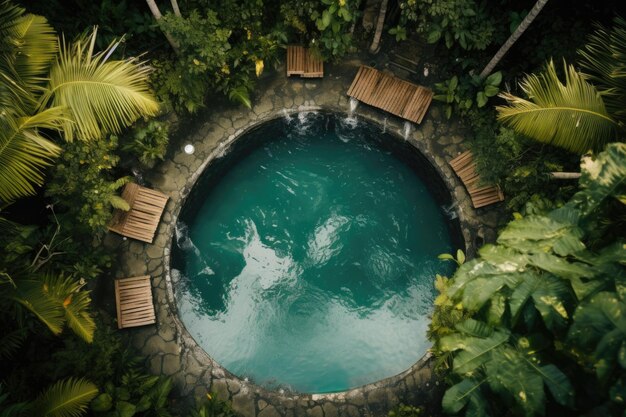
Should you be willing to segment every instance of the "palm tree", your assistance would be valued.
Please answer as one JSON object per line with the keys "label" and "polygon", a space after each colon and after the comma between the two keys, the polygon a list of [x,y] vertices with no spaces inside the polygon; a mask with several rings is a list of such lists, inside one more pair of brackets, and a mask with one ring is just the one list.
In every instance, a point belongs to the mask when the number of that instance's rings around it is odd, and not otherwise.
{"label": "palm tree", "polygon": [[486,78],[492,71],[511,47],[530,25],[548,1],[549,0],[538,0],[530,11],[521,22],[514,32],[500,48],[496,54],[492,58],[482,71],[479,76],[482,79]]}
{"label": "palm tree", "polygon": [[52,28],[43,17],[25,14],[23,9],[4,1],[0,8],[0,98],[2,109],[0,116],[0,200],[5,204],[23,196],[35,194],[34,186],[43,184],[43,168],[51,163],[60,152],[60,148],[42,132],[58,130],[66,140],[96,140],[108,132],[117,133],[140,117],[156,115],[159,106],[147,87],[148,67],[134,58],[122,60],[108,60],[119,43],[113,43],[101,53],[94,53],[96,30],[73,43],[59,42]]}
{"label": "palm tree", "polygon": [[[161,19],[162,15],[157,5],[154,0],[146,0],[146,4],[147,3],[153,16],[158,23]],[[176,53],[178,54],[179,46],[178,42],[173,38],[169,32],[165,31],[164,30],[164,34],[169,43]],[[174,9],[175,15],[181,17],[177,2],[174,0],[172,0],[172,5]]]}
{"label": "palm tree", "polygon": [[32,402],[25,402],[10,404],[3,404],[7,397],[3,392],[2,386],[0,384],[0,417],[13,417],[30,416],[34,415],[48,417],[77,417],[85,413],[90,402],[99,392],[98,388],[91,382],[82,378],[79,379],[69,378],[57,382],[49,387]]}
{"label": "palm tree", "polygon": [[[47,260],[51,259],[55,249],[54,236],[38,251],[33,260],[27,259],[23,256],[4,263],[0,268],[0,317],[14,324],[14,330],[0,339],[3,345],[0,356],[9,356],[18,348],[23,338],[22,325],[25,310],[33,315],[53,333],[59,335],[66,325],[78,336],[91,344],[96,326],[89,310],[91,300],[89,291],[83,289],[84,284],[70,276],[60,276],[44,271]],[[29,234],[29,228],[0,218],[0,246],[5,247],[19,245],[26,246],[18,237]]]}
{"label": "palm tree", "polygon": [[382,0],[380,7],[378,16],[376,26],[374,37],[371,45],[369,49],[371,53],[377,53],[380,48],[379,44],[381,38],[384,25],[385,18],[388,0]]}
{"label": "palm tree", "polygon": [[545,71],[537,75],[528,75],[520,86],[530,100],[517,97],[507,93],[500,95],[509,102],[508,106],[497,107],[500,120],[512,127],[518,132],[542,142],[557,145],[574,152],[583,153],[590,149],[597,150],[610,141],[617,140],[624,132],[626,120],[626,53],[624,47],[626,43],[626,21],[618,17],[609,31],[600,26],[590,38],[586,46],[579,50],[580,65],[587,74],[578,73],[571,64],[565,67],[566,83],[561,83],[551,61]]}
{"label": "palm tree", "polygon": [[607,142],[615,140],[619,125],[607,111],[601,96],[595,87],[591,84],[571,65],[565,65],[565,83],[562,83],[557,74],[554,64],[551,60],[545,71],[536,75],[530,74],[519,84],[522,90],[532,101],[517,97],[509,93],[501,93],[501,97],[508,101],[509,106],[497,106],[498,119],[512,128],[517,132],[541,142],[557,146],[582,154],[591,149],[598,150]]}

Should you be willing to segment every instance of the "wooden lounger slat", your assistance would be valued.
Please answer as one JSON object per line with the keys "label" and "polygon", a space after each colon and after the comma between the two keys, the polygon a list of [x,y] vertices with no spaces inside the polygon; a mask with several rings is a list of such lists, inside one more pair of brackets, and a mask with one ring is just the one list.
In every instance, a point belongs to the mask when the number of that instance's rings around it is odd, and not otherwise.
{"label": "wooden lounger slat", "polygon": [[431,103],[433,94],[431,90],[381,72],[371,67],[361,66],[358,71],[348,91],[347,95],[365,103],[381,109],[395,115],[416,123],[420,124]]}
{"label": "wooden lounger slat", "polygon": [[131,208],[129,211],[115,210],[115,211],[108,229],[124,236],[143,241],[151,244],[160,221],[161,216],[169,198],[165,195],[157,191],[140,186],[134,183],[127,183],[122,192],[122,198],[127,201]]}
{"label": "wooden lounger slat", "polygon": [[114,280],[118,327],[119,328],[131,327],[156,323],[156,318],[152,295],[152,288],[150,280],[150,276],[133,277]]}
{"label": "wooden lounger slat", "polygon": [[306,78],[319,78],[323,77],[323,62],[320,58],[313,55],[310,49],[302,46],[294,45],[289,45],[287,48],[287,76],[296,75]]}
{"label": "wooden lounger slat", "polygon": [[479,175],[476,170],[476,163],[474,162],[472,153],[469,150],[462,153],[458,156],[452,159],[449,163],[452,168],[463,183],[469,194],[474,208],[478,208],[499,202],[504,200],[504,196],[498,185],[487,185],[481,184],[481,180]]}

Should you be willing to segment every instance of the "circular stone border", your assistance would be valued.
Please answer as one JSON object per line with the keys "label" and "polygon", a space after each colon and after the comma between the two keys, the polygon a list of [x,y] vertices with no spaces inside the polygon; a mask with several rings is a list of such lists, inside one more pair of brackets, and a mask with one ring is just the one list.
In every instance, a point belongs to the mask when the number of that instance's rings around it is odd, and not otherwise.
{"label": "circular stone border", "polygon": [[[123,240],[116,235],[108,234],[104,245],[121,249],[116,277],[151,274],[157,319],[157,325],[128,330],[134,346],[146,356],[152,373],[172,376],[181,397],[203,397],[211,391],[220,399],[232,401],[233,409],[246,417],[306,416],[311,417],[348,417],[386,415],[388,410],[401,403],[424,406],[428,412],[437,412],[442,389],[433,373],[432,359],[428,353],[407,370],[397,375],[343,392],[324,394],[300,394],[281,390],[271,391],[235,376],[219,365],[197,344],[178,317],[170,268],[170,248],[174,241],[174,227],[181,208],[199,176],[212,161],[223,156],[238,138],[263,123],[296,112],[324,111],[348,114],[349,102],[345,94],[357,67],[349,64],[343,68],[345,74],[327,74],[325,79],[313,81],[287,80],[281,74],[265,81],[264,91],[251,111],[226,107],[212,111],[190,136],[189,142],[197,149],[193,155],[186,154],[182,148],[146,177],[147,182],[170,197],[153,245]],[[468,195],[446,162],[461,151],[462,132],[458,124],[442,121],[440,109],[432,107],[421,126],[409,125],[411,129],[406,138],[434,167],[450,192],[460,222],[467,253],[472,254],[476,231],[484,229],[484,221],[470,205]],[[356,117],[385,128],[386,132],[400,138],[405,137],[405,122],[361,104],[353,113]]]}

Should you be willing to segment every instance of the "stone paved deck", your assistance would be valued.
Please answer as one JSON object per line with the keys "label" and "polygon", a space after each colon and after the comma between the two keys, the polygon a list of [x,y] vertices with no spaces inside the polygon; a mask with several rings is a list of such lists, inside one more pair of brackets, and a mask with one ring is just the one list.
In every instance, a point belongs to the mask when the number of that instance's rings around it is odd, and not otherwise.
{"label": "stone paved deck", "polygon": [[[231,400],[234,408],[245,417],[339,417],[374,416],[385,415],[390,408],[401,402],[426,406],[427,410],[437,411],[441,390],[432,372],[431,361],[427,355],[402,374],[362,387],[338,394],[310,395],[266,390],[231,374],[216,363],[199,347],[178,320],[171,279],[169,274],[170,250],[175,221],[185,199],[198,176],[211,160],[224,154],[233,141],[251,127],[273,118],[283,117],[284,113],[323,108],[342,113],[348,112],[349,104],[346,92],[361,62],[355,59],[338,66],[328,65],[325,79],[315,81],[285,78],[283,69],[263,79],[252,110],[223,104],[207,110],[196,125],[185,127],[189,133],[183,143],[179,143],[173,156],[146,175],[147,184],[170,197],[153,244],[127,240],[113,234],[107,235],[106,244],[120,253],[115,277],[145,275],[151,275],[157,315],[157,325],[123,331],[146,357],[152,373],[172,376],[181,399],[189,399],[213,390],[220,398]],[[456,211],[461,221],[464,240],[472,243],[480,232],[489,240],[497,221],[497,214],[488,210],[478,212],[473,209],[465,189],[446,162],[461,152],[462,130],[458,123],[445,120],[437,104],[433,104],[421,126],[412,125],[408,140],[428,158],[437,168],[458,204]],[[403,137],[405,127],[403,120],[363,106],[356,109],[356,117],[386,126],[387,132]],[[182,150],[184,143],[193,143],[197,152],[188,156]]]}

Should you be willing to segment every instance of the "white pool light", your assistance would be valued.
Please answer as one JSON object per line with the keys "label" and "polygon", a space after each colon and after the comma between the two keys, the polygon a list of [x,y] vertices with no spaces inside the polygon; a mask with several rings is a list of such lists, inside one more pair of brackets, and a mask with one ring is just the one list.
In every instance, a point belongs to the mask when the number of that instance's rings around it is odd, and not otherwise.
{"label": "white pool light", "polygon": [[184,146],[184,151],[185,153],[190,155],[194,153],[195,152],[195,148],[192,144],[188,144]]}

